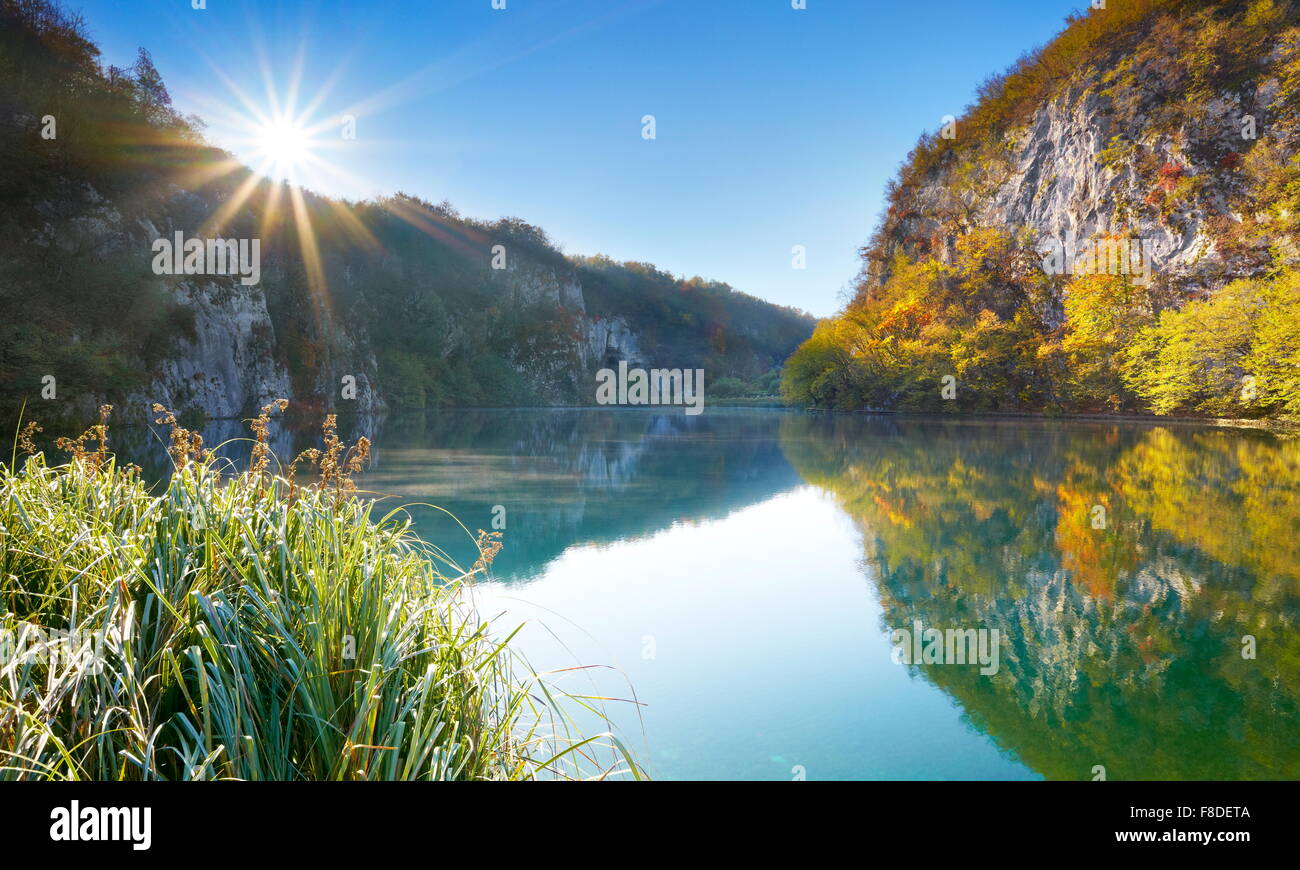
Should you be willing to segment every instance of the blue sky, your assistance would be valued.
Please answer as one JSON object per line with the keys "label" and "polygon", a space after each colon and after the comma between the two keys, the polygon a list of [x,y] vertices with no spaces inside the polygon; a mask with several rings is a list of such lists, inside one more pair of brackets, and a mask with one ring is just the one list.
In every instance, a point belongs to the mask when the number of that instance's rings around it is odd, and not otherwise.
{"label": "blue sky", "polygon": [[[647,261],[675,274],[710,277],[773,301],[828,316],[858,269],[857,251],[877,223],[885,184],[922,132],[968,105],[979,82],[1053,36],[1084,0],[809,0],[806,9],[792,10],[790,0],[506,0],[506,10],[493,10],[491,0],[380,0],[206,0],[207,9],[193,10],[190,0],[67,0],[68,8],[82,13],[106,63],[129,66],[139,45],[149,49],[180,110],[206,118],[209,138],[252,162],[255,154],[244,125],[251,116],[236,92],[266,112],[269,80],[282,104],[300,62],[299,109],[316,100],[311,120],[330,125],[346,113],[357,116],[356,139],[344,141],[332,126],[317,135],[319,155],[339,172],[305,171],[303,181],[322,192],[355,199],[402,190],[435,202],[447,199],[464,214],[487,220],[511,214],[542,226],[566,252]],[[791,268],[791,248],[806,247],[806,270]],[[643,140],[641,118],[655,115],[656,139]]]}

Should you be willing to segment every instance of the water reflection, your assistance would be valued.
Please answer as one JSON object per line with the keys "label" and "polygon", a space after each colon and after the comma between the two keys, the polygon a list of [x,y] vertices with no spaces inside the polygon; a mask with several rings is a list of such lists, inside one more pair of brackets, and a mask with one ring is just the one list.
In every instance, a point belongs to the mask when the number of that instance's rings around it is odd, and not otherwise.
{"label": "water reflection", "polygon": [[[1033,421],[1001,423],[713,409],[698,417],[633,410],[458,410],[345,425],[347,438],[365,433],[376,442],[375,465],[360,485],[392,500],[438,505],[473,531],[493,528],[494,508],[504,508],[506,545],[494,568],[504,599],[527,592],[548,612],[570,617],[620,660],[646,703],[647,736],[657,749],[651,773],[694,777],[786,776],[791,763],[808,764],[826,777],[1089,777],[1102,764],[1109,779],[1300,779],[1300,441],[1250,431]],[[983,677],[975,666],[914,665],[911,685],[890,662],[887,636],[919,619],[926,627],[999,629],[1002,642],[999,671]],[[442,511],[419,503],[410,507],[420,532],[464,563],[473,562],[471,538]],[[283,457],[310,444],[314,434],[276,427],[276,450]],[[811,485],[852,521],[842,530],[808,499]],[[639,660],[645,636],[684,657]],[[160,444],[143,443],[134,452],[146,462],[165,463]],[[1256,658],[1243,658],[1243,638],[1253,638]],[[964,725],[935,696],[958,704]],[[205,432],[209,443],[243,433]]]}
{"label": "water reflection", "polygon": [[[1004,639],[1001,671],[991,678],[965,667],[919,665],[926,678],[959,701],[974,724],[1048,778],[1082,779],[1100,764],[1112,779],[1240,779],[1300,777],[1300,642],[1295,631],[1300,605],[1300,510],[1295,497],[1300,474],[1300,442],[1258,433],[1207,429],[1044,423],[1000,424],[850,417],[789,417],[780,431],[786,454],[804,478],[832,492],[863,531],[867,566],[877,581],[886,624],[998,628]],[[1258,658],[1243,658],[1243,637],[1254,637]]]}
{"label": "water reflection", "polygon": [[494,507],[503,509],[506,545],[493,567],[495,579],[507,582],[529,578],[574,544],[596,544],[642,537],[681,522],[699,522],[722,516],[797,485],[800,479],[781,453],[778,436],[781,413],[749,412],[692,416],[634,411],[552,410],[453,411],[395,419],[382,435],[374,469],[362,477],[359,485],[407,505],[422,533],[448,548],[454,557],[474,561],[472,546],[448,513],[471,530],[493,529]]}

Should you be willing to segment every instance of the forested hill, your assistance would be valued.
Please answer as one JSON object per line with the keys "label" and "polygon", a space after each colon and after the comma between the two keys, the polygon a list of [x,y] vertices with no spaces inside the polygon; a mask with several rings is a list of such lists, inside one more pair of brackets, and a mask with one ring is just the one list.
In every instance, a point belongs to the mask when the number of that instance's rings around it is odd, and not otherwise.
{"label": "forested hill", "polygon": [[[734,392],[775,391],[776,369],[812,331],[813,319],[709,281],[679,279],[646,264],[566,257],[541,229],[515,218],[481,222],[404,193],[354,204],[266,181],[203,139],[201,119],[179,116],[146,50],[129,70],[103,65],[81,22],[45,0],[0,0],[0,299],[0,405],[8,413],[24,402],[42,402],[41,416],[85,415],[106,399],[136,419],[156,400],[182,413],[241,416],[274,397],[288,396],[300,406],[371,411],[456,405],[591,403],[595,369],[624,358],[634,365],[704,368],[708,382]],[[259,239],[261,280],[248,286],[234,276],[156,275],[152,244],[180,233],[187,239]]]}
{"label": "forested hill", "polygon": [[1055,39],[979,86],[975,104],[919,141],[887,191],[887,213],[864,252],[855,297],[840,315],[821,324],[786,366],[782,390],[794,402],[823,406],[971,410],[1125,411],[1247,417],[1300,415],[1300,152],[1300,4],[1293,0],[1112,0],[1071,19]]}

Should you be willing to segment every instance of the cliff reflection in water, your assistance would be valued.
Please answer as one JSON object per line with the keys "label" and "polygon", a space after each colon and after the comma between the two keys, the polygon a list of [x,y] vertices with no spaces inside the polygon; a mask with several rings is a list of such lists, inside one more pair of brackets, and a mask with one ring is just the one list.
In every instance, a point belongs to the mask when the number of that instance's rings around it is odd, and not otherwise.
{"label": "cliff reflection in water", "polygon": [[[975,668],[919,665],[924,677],[959,701],[972,723],[1047,778],[1086,779],[1101,764],[1111,779],[1235,779],[1300,777],[1300,648],[1296,624],[1300,606],[1300,504],[1300,442],[1244,431],[1038,422],[997,423],[894,418],[788,416],[781,423],[784,452],[805,479],[833,493],[863,531],[868,571],[878,583],[886,628],[924,626],[999,629],[1004,639],[1000,672],[983,678]],[[1256,638],[1257,659],[1242,658],[1245,635]],[[1096,505],[1104,507],[1105,529],[1093,528]]]}
{"label": "cliff reflection in water", "polygon": [[360,487],[391,496],[393,504],[407,504],[421,534],[444,548],[464,566],[473,563],[475,550],[451,516],[473,531],[493,529],[494,506],[504,507],[506,545],[492,567],[497,581],[527,580],[571,546],[608,543],[653,534],[676,523],[712,520],[796,486],[801,481],[781,452],[779,441],[780,412],[735,410],[689,416],[676,412],[524,409],[520,410],[457,410],[392,418],[384,428],[372,471],[363,476]]}

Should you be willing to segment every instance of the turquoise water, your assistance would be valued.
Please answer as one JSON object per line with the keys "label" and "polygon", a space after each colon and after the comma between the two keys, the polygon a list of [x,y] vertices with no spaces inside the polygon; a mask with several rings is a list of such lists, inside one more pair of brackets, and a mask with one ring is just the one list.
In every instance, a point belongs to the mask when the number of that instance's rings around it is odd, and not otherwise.
{"label": "turquoise water", "polygon": [[[389,420],[377,433],[376,465],[361,484],[403,503],[426,502],[448,509],[473,532],[504,516],[504,549],[475,593],[480,609],[503,631],[523,624],[517,643],[538,670],[601,664],[555,678],[569,691],[610,697],[605,709],[651,775],[660,779],[1093,778],[1103,767],[1107,778],[1295,778],[1300,775],[1300,644],[1294,637],[1300,594],[1297,443],[1265,434],[1231,430],[1037,421],[985,422],[711,408],[699,417],[631,410],[448,411]],[[997,632],[997,672],[954,661],[898,662],[891,631],[922,627]],[[413,507],[418,530],[467,566],[475,559],[468,535],[439,510]]]}

